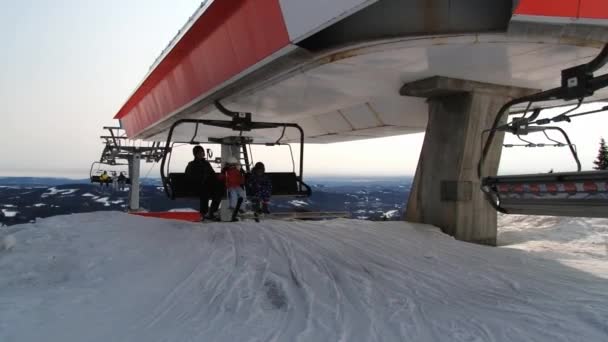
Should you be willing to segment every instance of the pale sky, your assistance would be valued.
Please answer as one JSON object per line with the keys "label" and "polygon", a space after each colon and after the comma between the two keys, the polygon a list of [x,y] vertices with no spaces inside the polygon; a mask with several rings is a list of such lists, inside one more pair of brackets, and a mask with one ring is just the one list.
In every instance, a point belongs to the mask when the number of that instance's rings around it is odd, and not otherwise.
{"label": "pale sky", "polygon": [[[200,0],[109,0],[103,1],[81,0],[0,0],[0,143],[3,151],[0,155],[0,176],[39,176],[87,178],[91,161],[98,159],[102,146],[98,137],[102,133],[102,126],[118,124],[111,119],[145,75],[156,58],[199,5]],[[410,175],[414,173],[422,144],[423,134],[328,145],[311,145],[306,147],[306,175],[348,174],[353,175]],[[501,173],[572,170],[573,164],[565,148],[504,150]],[[577,144],[585,169],[590,169],[597,150],[597,144],[601,136],[608,138],[608,113],[604,113],[569,123],[572,140]],[[255,157],[264,160],[273,169],[290,169],[289,151],[284,148],[278,151],[254,150]],[[185,160],[190,158],[190,147],[183,147],[174,169],[179,170]],[[142,176],[147,175],[150,165],[142,165]],[[158,176],[158,168],[153,168],[148,175]]]}

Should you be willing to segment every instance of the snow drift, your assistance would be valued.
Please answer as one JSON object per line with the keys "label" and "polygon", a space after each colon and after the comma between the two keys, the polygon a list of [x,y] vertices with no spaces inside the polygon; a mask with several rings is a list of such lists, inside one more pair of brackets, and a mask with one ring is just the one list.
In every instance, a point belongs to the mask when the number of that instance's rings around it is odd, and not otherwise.
{"label": "snow drift", "polygon": [[433,227],[396,222],[374,222],[347,220],[324,222],[276,222],[225,224],[197,224],[135,217],[120,213],[95,213],[50,218],[31,224],[11,227],[11,232],[18,242],[11,251],[0,252],[0,341],[422,341],[604,341],[608,339],[608,280],[548,259],[536,258],[521,250],[484,247],[456,241]]}

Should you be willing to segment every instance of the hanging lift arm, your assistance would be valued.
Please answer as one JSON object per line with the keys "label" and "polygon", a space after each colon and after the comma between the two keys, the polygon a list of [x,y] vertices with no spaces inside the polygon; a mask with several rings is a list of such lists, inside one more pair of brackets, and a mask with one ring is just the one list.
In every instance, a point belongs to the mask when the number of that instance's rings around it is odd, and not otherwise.
{"label": "hanging lift arm", "polygon": [[575,99],[581,99],[593,95],[597,90],[608,87],[608,74],[596,77],[592,75],[608,63],[608,44],[606,44],[598,56],[588,63],[562,71],[562,86],[535,94],[515,99],[509,102],[502,107],[496,117],[483,147],[482,154],[478,166],[478,177],[482,180],[485,160],[493,144],[497,132],[505,130],[501,128],[501,123],[511,107],[519,104],[540,102],[551,100],[563,100],[567,101]]}
{"label": "hanging lift arm", "polygon": [[[489,203],[498,211],[507,214],[547,215],[593,217],[608,217],[608,201],[604,194],[608,189],[608,173],[604,171],[581,171],[581,165],[574,146],[563,129],[546,125],[552,122],[569,122],[574,117],[605,111],[608,107],[583,113],[570,114],[583,104],[585,98],[593,95],[597,90],[608,87],[608,74],[594,77],[593,73],[608,64],[608,43],[598,56],[589,63],[562,71],[562,83],[561,87],[513,100],[503,106],[497,115],[491,128],[483,133],[489,133],[484,145],[478,165],[478,175],[481,181],[481,189]],[[577,172],[508,176],[484,176],[484,162],[492,146],[497,132],[507,132],[517,135],[518,138],[529,133],[542,132],[549,140],[558,143],[554,146],[568,146],[577,164]],[[533,103],[550,100],[579,101],[576,107],[554,117],[545,119],[537,119],[542,109],[534,109],[531,115],[527,117],[528,112]],[[527,107],[522,116],[503,124],[505,118],[512,106],[528,103]],[[566,144],[552,139],[546,134],[547,130],[557,130],[564,136]]]}
{"label": "hanging lift arm", "polygon": [[171,125],[164,148],[164,151],[160,166],[161,176],[165,193],[172,199],[171,190],[166,168],[168,157],[170,154],[174,131],[179,125],[189,123],[199,125],[205,125],[229,129],[241,132],[261,129],[284,128],[282,138],[284,135],[284,130],[289,127],[297,129],[300,136],[300,158],[299,173],[297,177],[300,186],[305,185],[303,181],[304,142],[304,131],[298,124],[292,123],[255,122],[251,118],[251,113],[239,112],[234,112],[227,109],[217,100],[215,104],[219,111],[233,119],[231,120],[222,120],[184,119],[178,120]]}

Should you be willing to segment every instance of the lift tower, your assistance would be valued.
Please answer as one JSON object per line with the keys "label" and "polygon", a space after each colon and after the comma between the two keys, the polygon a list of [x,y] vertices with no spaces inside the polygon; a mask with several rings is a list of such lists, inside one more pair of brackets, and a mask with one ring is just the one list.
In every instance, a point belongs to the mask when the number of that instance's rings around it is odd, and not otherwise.
{"label": "lift tower", "polygon": [[100,136],[104,143],[104,147],[99,162],[105,164],[112,165],[116,165],[121,161],[126,161],[128,164],[128,172],[131,178],[131,185],[129,195],[128,207],[129,211],[140,211],[140,201],[139,197],[140,187],[140,163],[142,160],[148,163],[155,163],[161,160],[165,146],[160,142],[143,143],[139,141],[128,139],[121,127],[103,127],[103,129],[108,131],[110,135],[104,135]]}

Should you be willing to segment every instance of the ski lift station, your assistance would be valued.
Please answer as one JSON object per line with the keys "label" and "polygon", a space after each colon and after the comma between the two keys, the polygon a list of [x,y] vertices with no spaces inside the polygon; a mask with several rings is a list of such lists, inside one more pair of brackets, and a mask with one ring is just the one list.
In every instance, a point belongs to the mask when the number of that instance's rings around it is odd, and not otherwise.
{"label": "ski lift station", "polygon": [[[221,144],[220,162],[233,156],[249,167],[249,144],[274,145],[296,143],[301,150],[293,173],[269,173],[278,196],[310,196],[303,167],[306,144],[322,144],[427,132],[405,216],[407,221],[428,223],[461,240],[494,246],[497,235],[497,212],[505,213],[608,217],[608,174],[604,172],[581,172],[576,150],[556,122],[574,120],[570,107],[608,99],[608,4],[603,0],[243,0],[207,0],[200,6],[115,115],[128,139],[149,141],[148,150],[121,150],[120,136],[109,135],[105,162],[124,152],[131,165],[128,172],[135,187],[140,172],[133,160],[162,161],[161,173],[166,192],[172,199],[191,195],[179,172],[168,167],[173,143]],[[549,145],[562,146],[565,162],[572,160],[573,172],[530,175],[496,176],[505,134],[546,138]],[[408,153],[408,146],[391,146],[394,155]],[[564,107],[560,115],[547,116],[546,108]],[[132,196],[130,204],[132,211],[139,209],[137,196]]]}

